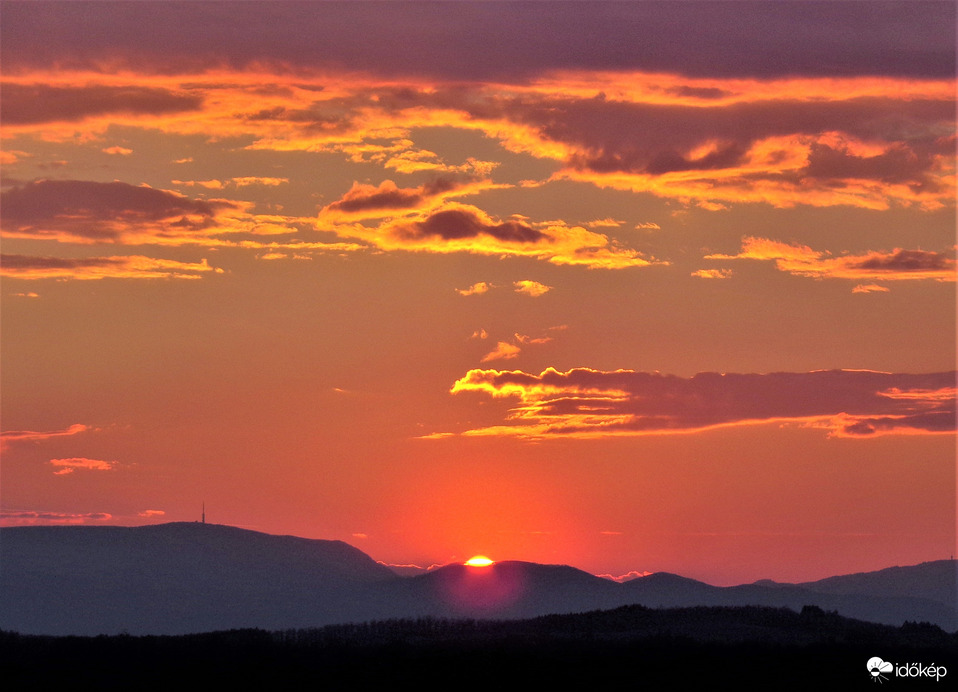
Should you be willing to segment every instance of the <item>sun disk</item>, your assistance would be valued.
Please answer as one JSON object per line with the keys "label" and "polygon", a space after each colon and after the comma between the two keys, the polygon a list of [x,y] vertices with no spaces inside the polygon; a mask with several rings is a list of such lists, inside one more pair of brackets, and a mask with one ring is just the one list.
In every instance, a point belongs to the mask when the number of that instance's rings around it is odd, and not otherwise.
{"label": "sun disk", "polygon": [[482,555],[478,555],[471,558],[464,563],[465,565],[475,567],[486,567],[494,564],[494,561],[487,557]]}

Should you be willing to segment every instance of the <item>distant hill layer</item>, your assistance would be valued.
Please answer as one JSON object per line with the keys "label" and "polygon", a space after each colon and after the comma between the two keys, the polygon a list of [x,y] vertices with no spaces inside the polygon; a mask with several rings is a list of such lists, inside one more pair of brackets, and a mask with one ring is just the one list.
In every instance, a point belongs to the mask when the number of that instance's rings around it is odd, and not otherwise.
{"label": "distant hill layer", "polygon": [[265,534],[226,526],[196,523],[174,523],[142,527],[20,527],[0,529],[0,629],[35,634],[181,634],[238,628],[289,629],[397,618],[450,617],[518,619],[556,613],[575,613],[635,604],[658,608],[698,606],[768,606],[799,611],[806,604],[863,620],[894,625],[909,621],[934,623],[949,631],[956,630],[956,562],[939,561],[799,584],[758,583],[731,587],[719,587],[661,572],[618,585],[568,566],[505,561],[483,568],[450,565],[413,577],[401,577],[346,543]]}
{"label": "distant hill layer", "polygon": [[380,616],[378,610],[365,608],[368,584],[396,580],[395,574],[360,551],[344,543],[265,534],[227,526],[192,523],[173,523],[141,527],[21,527],[0,529],[0,627],[25,632],[58,634],[137,633],[184,633],[236,627],[299,627]]}

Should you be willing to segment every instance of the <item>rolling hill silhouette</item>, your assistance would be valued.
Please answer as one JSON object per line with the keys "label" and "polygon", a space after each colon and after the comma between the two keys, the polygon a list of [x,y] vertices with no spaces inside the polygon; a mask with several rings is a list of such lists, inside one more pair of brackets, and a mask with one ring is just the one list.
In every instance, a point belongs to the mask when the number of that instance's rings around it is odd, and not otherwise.
{"label": "rolling hill silhouette", "polygon": [[405,603],[406,616],[492,618],[522,618],[557,612],[574,612],[615,607],[624,604],[620,585],[594,576],[572,567],[561,565],[546,565],[516,561],[502,561],[488,567],[470,567],[462,565],[448,565],[419,576],[403,579],[387,586],[395,601]]}
{"label": "rolling hill silhouette", "polygon": [[957,628],[955,562],[948,560],[799,584],[780,584],[768,581],[732,587],[717,587],[673,574],[658,573],[619,584],[568,566],[509,561],[482,568],[450,565],[413,577],[402,577],[344,542],[275,536],[227,526],[195,523],[172,523],[140,527],[16,527],[0,529],[0,628],[27,634],[179,634],[239,628],[286,629],[395,618],[442,617],[517,619],[556,613],[576,613],[634,604],[656,608],[703,606],[767,606],[800,610],[808,604],[849,617],[892,625],[909,621],[934,623],[951,632]]}
{"label": "rolling hill silhouette", "polygon": [[367,585],[396,579],[390,570],[346,543],[270,535],[221,525],[190,523],[172,523],[141,527],[21,527],[0,529],[0,627],[25,632],[59,634],[90,634],[122,632],[171,634],[250,626],[269,628],[311,626],[316,624],[379,617],[380,612],[366,608]]}

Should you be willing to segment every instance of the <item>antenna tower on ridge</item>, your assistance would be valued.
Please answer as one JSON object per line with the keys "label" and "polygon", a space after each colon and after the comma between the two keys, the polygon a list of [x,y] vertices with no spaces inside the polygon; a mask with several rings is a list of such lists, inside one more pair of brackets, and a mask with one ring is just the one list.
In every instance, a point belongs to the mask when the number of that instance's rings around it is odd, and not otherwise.
{"label": "antenna tower on ridge", "polygon": [[201,523],[205,524],[205,500],[202,505],[202,512]]}

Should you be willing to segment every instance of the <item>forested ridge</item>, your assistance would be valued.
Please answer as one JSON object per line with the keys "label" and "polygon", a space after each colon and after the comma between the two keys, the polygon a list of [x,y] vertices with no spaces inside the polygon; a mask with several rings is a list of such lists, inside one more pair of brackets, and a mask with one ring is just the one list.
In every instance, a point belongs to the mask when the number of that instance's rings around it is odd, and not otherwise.
{"label": "forested ridge", "polygon": [[239,686],[315,683],[345,686],[491,676],[503,684],[580,684],[611,683],[625,675],[644,682],[748,680],[866,680],[865,662],[874,655],[893,661],[943,664],[958,675],[958,634],[945,632],[933,624],[910,622],[898,627],[855,621],[810,605],[799,613],[786,609],[755,607],[707,607],[664,609],[627,606],[611,610],[510,621],[426,618],[389,620],[278,631],[248,629],[175,636],[139,636],[57,637],[0,633],[0,652],[5,680],[27,690],[59,683],[93,689],[164,689],[202,673]]}

